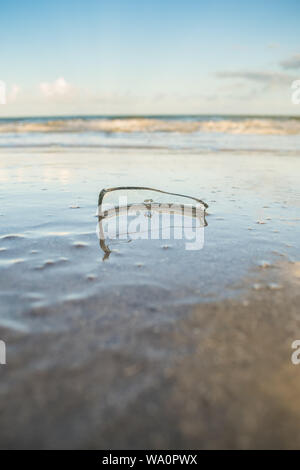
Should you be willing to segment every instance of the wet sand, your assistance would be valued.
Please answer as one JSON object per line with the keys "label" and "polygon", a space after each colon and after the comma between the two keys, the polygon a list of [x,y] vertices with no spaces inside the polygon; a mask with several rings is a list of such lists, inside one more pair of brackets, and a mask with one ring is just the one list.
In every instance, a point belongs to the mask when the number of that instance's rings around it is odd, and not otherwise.
{"label": "wet sand", "polygon": [[[297,155],[244,153],[228,154],[201,154],[155,151],[53,151],[9,151],[1,153],[0,174],[1,187],[0,280],[0,338],[7,343],[7,364],[0,367],[0,448],[171,448],[300,448],[298,425],[300,409],[297,399],[300,389],[300,368],[291,363],[291,343],[300,337],[299,308],[299,163]],[[204,248],[196,252],[187,252],[180,241],[165,242],[143,240],[130,243],[114,243],[112,254],[104,262],[96,232],[97,220],[95,216],[99,191],[105,187],[137,184],[199,197],[209,204]]]}

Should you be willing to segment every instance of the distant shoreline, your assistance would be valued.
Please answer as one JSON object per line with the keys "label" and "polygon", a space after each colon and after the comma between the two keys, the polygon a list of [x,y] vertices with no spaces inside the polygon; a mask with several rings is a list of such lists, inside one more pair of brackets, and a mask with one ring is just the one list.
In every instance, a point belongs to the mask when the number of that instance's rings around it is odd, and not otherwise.
{"label": "distant shoreline", "polygon": [[159,119],[202,118],[208,118],[243,119],[248,119],[246,118],[255,119],[300,119],[300,114],[284,114],[280,115],[268,114],[225,114],[213,113],[207,114],[203,114],[73,114],[75,115],[69,114],[30,115],[8,116],[1,116],[0,121],[15,120],[42,120],[51,118],[52,119],[98,119],[136,119],[140,118]]}

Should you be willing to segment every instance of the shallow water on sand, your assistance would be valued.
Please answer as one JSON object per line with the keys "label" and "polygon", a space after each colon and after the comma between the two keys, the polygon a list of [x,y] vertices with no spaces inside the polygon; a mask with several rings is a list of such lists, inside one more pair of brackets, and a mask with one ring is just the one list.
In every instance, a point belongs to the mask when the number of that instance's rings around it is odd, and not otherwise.
{"label": "shallow water on sand", "polygon": [[[24,415],[1,441],[12,445],[14,436],[19,444],[49,445],[64,412],[55,408],[53,420],[41,430],[34,407],[39,393],[35,386],[44,389],[52,374],[61,373],[71,367],[77,367],[77,391],[69,390],[76,406],[81,403],[84,380],[92,388],[94,360],[108,361],[112,350],[122,358],[134,335],[139,335],[144,344],[143,355],[144,359],[157,357],[169,362],[168,347],[156,345],[152,335],[156,328],[164,328],[185,316],[188,306],[238,297],[251,285],[241,280],[252,275],[254,284],[259,274],[267,269],[276,276],[275,264],[279,259],[292,263],[299,260],[300,204],[300,160],[296,155],[268,154],[187,154],[156,151],[70,151],[36,151],[2,152],[0,163],[0,305],[0,338],[7,342],[8,366],[1,373],[0,393],[5,397],[10,391],[9,383],[20,387],[10,402],[17,404],[33,386],[34,393]],[[97,203],[100,190],[105,187],[128,186],[147,186],[167,191],[185,194],[204,200],[209,206],[206,217],[207,225],[204,229],[204,247],[197,251],[186,251],[183,240],[134,240],[129,243],[119,240],[113,240],[111,256],[104,258],[97,235]],[[133,400],[137,389],[147,389],[147,376],[122,395],[117,386],[108,400]],[[69,444],[75,446],[82,442],[75,429],[81,418],[74,412],[74,418],[65,426],[72,428]],[[97,405],[97,398],[93,397],[90,406],[82,404],[90,414]],[[25,426],[31,424],[32,430],[28,439],[22,435]],[[70,346],[64,335],[74,335],[75,345]],[[63,389],[62,402],[67,407],[67,388]],[[110,373],[103,364],[103,375],[114,374],[114,365]],[[133,350],[130,363],[135,364]],[[43,382],[37,377],[43,374]]]}
{"label": "shallow water on sand", "polygon": [[[23,312],[77,299],[82,299],[108,292],[112,295],[121,287],[139,286],[138,292],[142,295],[144,285],[165,291],[165,301],[177,302],[196,302],[221,299],[235,294],[238,281],[247,274],[250,267],[270,263],[279,257],[292,260],[298,255],[299,215],[299,160],[295,157],[244,155],[188,155],[146,152],[87,152],[8,153],[1,158],[1,209],[0,254],[2,319],[14,318],[25,325]],[[160,189],[179,192],[203,199],[210,205],[206,215],[207,226],[204,230],[204,247],[197,251],[186,251],[184,240],[133,240],[130,244],[123,240],[112,240],[110,259],[105,258],[97,237],[97,203],[99,191],[105,187],[127,185],[147,185]],[[150,303],[157,303],[155,295]]]}

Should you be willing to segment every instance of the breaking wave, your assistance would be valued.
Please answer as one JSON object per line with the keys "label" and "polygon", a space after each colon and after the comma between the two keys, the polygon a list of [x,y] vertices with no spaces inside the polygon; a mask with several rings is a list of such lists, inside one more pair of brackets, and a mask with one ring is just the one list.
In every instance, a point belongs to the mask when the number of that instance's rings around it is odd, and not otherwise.
{"label": "breaking wave", "polygon": [[300,134],[300,118],[255,118],[245,117],[241,118],[209,117],[119,117],[112,118],[98,117],[71,117],[68,118],[13,119],[0,120],[0,134],[45,133],[85,133],[89,132],[112,133],[153,133],[157,132],[190,134],[202,132],[231,134],[282,135],[295,135]]}
{"label": "breaking wave", "polygon": [[59,117],[0,119],[0,148],[34,147],[85,148],[93,147],[100,148],[119,148],[183,150],[198,151],[217,151],[242,150],[253,151],[300,152],[300,118],[292,117],[245,117],[205,116],[158,116],[130,117],[72,116],[70,117]]}

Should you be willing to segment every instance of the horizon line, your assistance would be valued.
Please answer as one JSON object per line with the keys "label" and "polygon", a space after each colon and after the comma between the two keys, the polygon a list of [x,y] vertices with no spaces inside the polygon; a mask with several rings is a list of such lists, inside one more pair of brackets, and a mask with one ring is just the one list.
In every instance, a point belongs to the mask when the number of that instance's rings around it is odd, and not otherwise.
{"label": "horizon line", "polygon": [[156,114],[158,113],[134,114],[123,113],[117,114],[107,114],[52,114],[44,115],[46,114],[30,115],[4,116],[0,116],[0,121],[3,120],[41,119],[52,118],[64,118],[62,119],[71,118],[99,118],[122,119],[126,118],[130,119],[139,118],[157,118],[202,117],[212,117],[253,118],[293,118],[300,119],[300,114],[281,114],[267,113],[263,114],[229,113],[190,113],[168,113]]}

